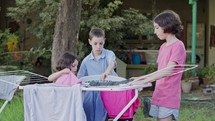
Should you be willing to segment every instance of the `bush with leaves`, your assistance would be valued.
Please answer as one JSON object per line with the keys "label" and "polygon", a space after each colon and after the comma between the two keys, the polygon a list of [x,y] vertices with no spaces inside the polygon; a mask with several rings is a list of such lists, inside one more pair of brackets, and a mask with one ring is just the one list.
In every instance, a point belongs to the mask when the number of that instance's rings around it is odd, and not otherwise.
{"label": "bush with leaves", "polygon": [[19,38],[17,34],[18,33],[10,33],[10,31],[11,30],[7,29],[3,31],[1,29],[0,32],[0,54],[2,54],[6,52],[11,51],[11,52],[18,48],[18,38]]}
{"label": "bush with leaves", "polygon": [[54,29],[56,18],[56,14],[58,9],[59,3],[59,1],[57,0],[16,0],[16,6],[14,7],[9,7],[8,10],[7,16],[8,16],[20,23],[24,25],[25,24],[29,24],[30,18],[32,18],[33,19],[30,25],[26,28],[23,29],[25,29],[37,37],[41,42],[40,46],[43,48],[43,47],[48,48],[50,48],[52,44]]}
{"label": "bush with leaves", "polygon": [[[82,6],[80,28],[79,37],[80,43],[85,44],[82,46],[78,46],[77,49],[86,53],[84,55],[90,52],[90,48],[88,42],[88,34],[91,28],[95,27],[99,27],[105,30],[106,36],[106,42],[105,47],[114,51],[125,46],[125,42],[123,40],[127,34],[142,35],[150,35],[150,32],[152,32],[152,25],[148,19],[142,14],[138,11],[134,9],[125,10],[121,10],[121,5],[123,4],[121,0],[109,0],[105,1],[99,0],[82,0]],[[30,24],[27,30],[37,37],[37,38],[43,42],[40,45],[41,47],[50,48],[52,44],[55,25],[57,12],[59,4],[59,0],[16,0],[16,7],[12,7],[8,8],[8,16],[9,16],[18,22],[26,23],[27,18],[33,18],[32,24]],[[77,52],[82,54],[80,57],[83,57],[83,53]]]}
{"label": "bush with leaves", "polygon": [[142,14],[137,10],[132,8],[131,8],[127,10],[123,10],[122,15],[122,16],[125,20],[124,25],[123,31],[124,29],[124,33],[126,33],[126,35],[135,36],[139,36],[137,35],[141,36],[142,35],[146,36],[146,39],[150,37],[153,33],[153,28],[151,20]]}
{"label": "bush with leaves", "polygon": [[215,65],[213,64],[211,65],[209,67],[209,65],[202,68],[199,68],[197,71],[197,75],[201,78],[207,80],[209,84],[214,84],[215,82]]}

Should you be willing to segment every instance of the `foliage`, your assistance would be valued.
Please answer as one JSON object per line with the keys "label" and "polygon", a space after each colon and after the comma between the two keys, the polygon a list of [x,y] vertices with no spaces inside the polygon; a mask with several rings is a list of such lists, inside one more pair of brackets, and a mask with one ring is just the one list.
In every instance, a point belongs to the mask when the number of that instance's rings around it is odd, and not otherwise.
{"label": "foliage", "polygon": [[151,65],[149,64],[144,68],[143,73],[144,75],[149,74],[156,71],[157,69],[156,65]]}
{"label": "foliage", "polygon": [[[122,28],[123,30],[123,25],[124,19],[121,17],[117,15],[115,15],[115,12],[119,7],[122,3],[121,1],[117,0],[116,0],[105,5],[102,5],[99,0],[90,1],[86,0],[82,2],[82,12],[81,16],[82,16],[80,24],[81,26],[80,34],[79,36],[80,40],[88,46],[89,46],[88,41],[88,34],[90,29],[96,27],[103,28],[101,29],[105,30],[106,36],[106,48],[113,49],[115,49],[119,47],[119,45],[122,45],[123,41],[122,43],[123,34],[121,30]],[[88,53],[90,50],[89,48]]]}
{"label": "foliage", "polygon": [[197,74],[199,78],[205,78],[205,77],[207,73],[208,68],[207,70],[207,68],[209,67],[205,67],[201,68],[198,68],[197,70]]}
{"label": "foliage", "polygon": [[182,76],[183,80],[188,80],[193,77],[194,73],[193,75],[194,72],[189,70],[184,72],[183,73],[183,78]]}
{"label": "foliage", "polygon": [[[152,24],[151,24],[149,19],[148,19],[142,14],[137,10],[133,9],[123,10],[119,7],[123,4],[120,0],[112,0],[110,3],[109,1],[105,3],[101,1],[98,0],[92,1],[85,0],[83,3],[82,18],[81,23],[80,40],[88,46],[88,33],[91,28],[95,27],[99,27],[105,30],[106,36],[106,40],[105,47],[112,50],[116,52],[117,57],[121,57],[121,53],[117,53],[117,50],[121,49],[126,47],[124,40],[129,34],[129,36],[138,35],[150,35],[152,32]],[[87,1],[88,1],[87,4],[83,4]],[[123,60],[125,59],[121,58],[119,58]],[[89,48],[88,53],[90,50]]]}
{"label": "foliage", "polygon": [[22,60],[19,60],[23,63],[22,64],[20,68],[24,70],[30,70],[28,71],[32,70],[34,65],[37,65],[38,60],[39,61],[38,59],[43,59],[43,61],[45,60],[49,60],[46,62],[50,62],[49,63],[48,65],[50,65],[51,59],[51,49],[41,48],[36,48],[38,49],[31,48],[30,50],[25,52],[23,55],[24,56]]}
{"label": "foliage", "polygon": [[[17,53],[19,45],[19,38],[17,34],[15,33],[10,33],[10,30],[8,29],[4,30],[6,31],[1,31],[0,29],[0,44],[1,42],[0,47],[0,63],[1,61],[0,65],[3,66],[7,71],[7,69],[9,70],[14,68],[14,65],[16,65],[19,58],[17,55]],[[12,64],[12,65],[8,67],[4,67],[5,66],[10,64]]]}
{"label": "foliage", "polygon": [[18,38],[19,38],[16,33],[10,33],[10,30],[8,29],[4,30],[6,31],[1,31],[0,29],[0,44],[1,42],[0,47],[0,53],[9,52],[7,51],[13,52],[17,49],[18,45]]}
{"label": "foliage", "polygon": [[[7,15],[15,20],[20,23],[24,24],[30,24],[29,26],[25,29],[27,30],[37,37],[38,39],[42,41],[41,45],[39,46],[50,48],[50,47],[52,44],[53,36],[52,38],[54,31],[54,27],[56,19],[56,14],[58,9],[59,1],[57,0],[16,0],[16,6],[14,7],[10,7],[9,6]],[[33,18],[33,20],[29,19],[32,18]],[[32,22],[31,25],[30,22],[30,21]]]}
{"label": "foliage", "polygon": [[124,29],[122,29],[126,31],[124,31],[127,35],[131,34],[133,34],[129,36],[139,35],[143,35],[141,36],[145,35],[147,39],[151,37],[153,33],[153,28],[152,23],[147,17],[142,14],[137,10],[132,8],[131,8],[127,10],[123,10],[123,12],[122,17],[125,18]]}
{"label": "foliage", "polygon": [[18,36],[14,35],[13,35],[8,39],[7,43],[8,51],[13,52],[17,49],[18,43]]}
{"label": "foliage", "polygon": [[[183,71],[182,80],[185,82],[191,82],[191,80],[193,80],[197,75],[197,73],[195,69],[193,70],[188,70],[184,72]],[[192,64],[191,61],[191,56],[187,56],[186,60],[186,64]]]}
{"label": "foliage", "polygon": [[85,57],[85,54],[89,51],[85,48],[87,48],[86,45],[87,44],[82,43],[84,42],[78,41],[77,46],[78,51],[77,52],[78,57],[81,59]]}
{"label": "foliage", "polygon": [[7,70],[10,70],[11,66],[13,68],[15,65],[18,69],[31,71],[33,70],[33,66],[37,64],[38,59],[43,59],[43,61],[47,60],[48,64],[45,65],[50,65],[51,53],[51,49],[39,48],[36,49],[32,48],[28,51],[22,51],[10,52],[2,54],[0,58],[1,63],[0,65],[5,66]]}
{"label": "foliage", "polygon": [[[134,9],[131,9],[123,11],[120,7],[123,3],[119,0],[109,0],[105,1],[97,0],[82,0],[82,6],[80,27],[79,38],[80,42],[82,42],[84,47],[81,51],[81,46],[78,47],[79,51],[85,52],[85,54],[89,52],[90,48],[88,42],[88,33],[91,28],[95,27],[99,27],[105,30],[106,36],[106,42],[105,47],[111,49],[115,51],[120,48],[124,47],[124,43],[123,39],[126,35],[130,34],[139,35],[150,35],[151,31],[152,31],[150,25],[153,25],[150,23],[149,25],[149,20],[138,11]],[[16,7],[12,7],[8,8],[8,16],[9,16],[18,22],[27,23],[28,18],[33,18],[32,24],[30,24],[27,30],[37,37],[40,40],[42,40],[40,47],[51,48],[52,43],[53,39],[54,29],[59,2],[58,0],[16,0]],[[82,58],[84,53],[78,52],[80,54],[79,57]]]}
{"label": "foliage", "polygon": [[50,59],[51,57],[51,49],[49,48],[50,49],[42,48],[38,48],[34,49],[36,48],[31,48],[29,52],[28,53],[29,56],[36,58],[41,57],[45,59]]}
{"label": "foliage", "polygon": [[208,80],[210,84],[215,83],[215,66],[213,63],[212,65],[201,68],[197,71],[197,75],[201,78],[203,78],[208,79]]}

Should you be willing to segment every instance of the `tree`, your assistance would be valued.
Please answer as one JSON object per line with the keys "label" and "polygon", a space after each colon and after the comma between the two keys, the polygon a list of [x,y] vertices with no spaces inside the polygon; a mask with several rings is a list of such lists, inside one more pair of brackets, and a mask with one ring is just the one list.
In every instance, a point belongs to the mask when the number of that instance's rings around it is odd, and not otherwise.
{"label": "tree", "polygon": [[[78,50],[77,56],[81,59],[91,51],[90,46],[88,43],[88,34],[91,28],[95,27],[99,27],[105,30],[106,35],[106,39],[105,48],[115,51],[117,57],[127,57],[116,51],[123,48],[127,48],[124,40],[129,35],[133,36],[142,35],[147,36],[151,32],[153,27],[148,18],[138,11],[133,9],[123,10],[121,6],[123,4],[122,0],[82,0],[80,4],[80,0],[76,1],[60,0],[16,0],[16,6],[8,8],[8,16],[9,16],[18,22],[25,22],[29,18],[33,18],[31,24],[25,29],[31,33],[38,38],[37,39],[41,41],[39,48],[44,48],[50,50],[51,47],[53,55],[52,59],[52,63],[56,61],[60,54],[65,51],[72,51],[75,55]],[[80,26],[78,46],[77,43],[77,36],[79,28],[79,24]],[[80,18],[81,13],[81,17],[80,23],[78,22]],[[66,46],[62,48],[63,44]],[[53,63],[51,67],[55,66]],[[79,13],[81,8],[82,8],[81,12]],[[56,14],[58,10],[59,14]],[[56,22],[56,17],[57,19],[58,22]],[[60,4],[60,9],[58,9]],[[69,34],[65,34],[68,32]],[[68,2],[68,4],[65,3]]]}
{"label": "tree", "polygon": [[77,51],[77,47],[76,49],[78,39],[78,35],[80,26],[81,10],[81,0],[61,0],[56,23],[55,27],[55,31],[54,36],[52,48],[52,60],[51,58],[52,64],[52,68],[53,70],[55,66],[56,68],[56,62],[62,53],[66,51],[69,51],[76,55]]}

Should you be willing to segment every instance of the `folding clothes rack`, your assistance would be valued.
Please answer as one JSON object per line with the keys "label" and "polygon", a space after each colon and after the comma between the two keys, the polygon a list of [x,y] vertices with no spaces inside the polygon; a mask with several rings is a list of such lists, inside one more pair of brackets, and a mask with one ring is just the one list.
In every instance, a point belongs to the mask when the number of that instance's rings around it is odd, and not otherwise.
{"label": "folding clothes rack", "polygon": [[1,113],[9,101],[12,99],[15,92],[17,88],[21,82],[22,81],[25,79],[25,76],[8,75],[7,75],[0,75],[0,99],[5,100],[5,101],[1,107],[0,109],[0,113]]}
{"label": "folding clothes rack", "polygon": [[42,83],[47,82],[47,77],[34,73],[27,71],[21,70],[17,70],[15,71],[8,71],[0,72],[0,99],[5,100],[5,101],[1,107],[0,109],[0,113],[1,113],[9,101],[11,101],[13,97],[15,92],[20,85],[25,85],[33,83]]}
{"label": "folding clothes rack", "polygon": [[[8,102],[12,99],[13,95],[17,88],[18,87],[23,90],[24,86],[23,85],[38,83],[46,83],[47,81],[47,77],[37,74],[28,71],[20,70],[17,71],[0,72],[0,99],[6,100],[2,107],[0,112],[2,111]],[[114,86],[86,86],[85,82],[95,80],[99,80],[99,75],[96,75],[92,76],[87,76],[80,79],[83,81],[82,90],[87,91],[123,91],[128,90],[135,89],[135,96],[131,100],[115,118],[113,121],[117,121],[123,114],[134,102],[137,99],[138,95],[138,90],[144,88],[151,86],[151,83],[149,83],[141,85],[133,85],[133,83],[137,80],[132,81],[129,83],[124,85]],[[170,76],[181,73],[195,68],[199,65],[173,65],[149,74],[144,77],[146,78],[152,76],[153,76],[158,73],[161,74],[161,73],[165,75],[164,77]],[[125,80],[125,78],[112,76],[108,76],[106,80],[117,81],[121,81]],[[9,90],[4,89],[6,86],[10,87]]]}

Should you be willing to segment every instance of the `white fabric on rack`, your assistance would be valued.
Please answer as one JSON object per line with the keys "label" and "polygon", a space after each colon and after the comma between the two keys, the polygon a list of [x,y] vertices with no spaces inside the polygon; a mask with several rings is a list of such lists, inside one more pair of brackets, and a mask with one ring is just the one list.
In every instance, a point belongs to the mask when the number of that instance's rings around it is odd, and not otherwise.
{"label": "white fabric on rack", "polygon": [[12,99],[15,92],[17,88],[21,82],[22,81],[25,79],[25,76],[11,75],[0,75],[0,99],[6,100],[9,101]]}
{"label": "white fabric on rack", "polygon": [[78,84],[71,87],[64,86],[66,87],[60,87],[53,84],[42,84],[38,85],[29,85],[24,87],[24,111],[25,121],[86,121],[86,117],[83,108],[82,93],[81,88],[82,87]]}

